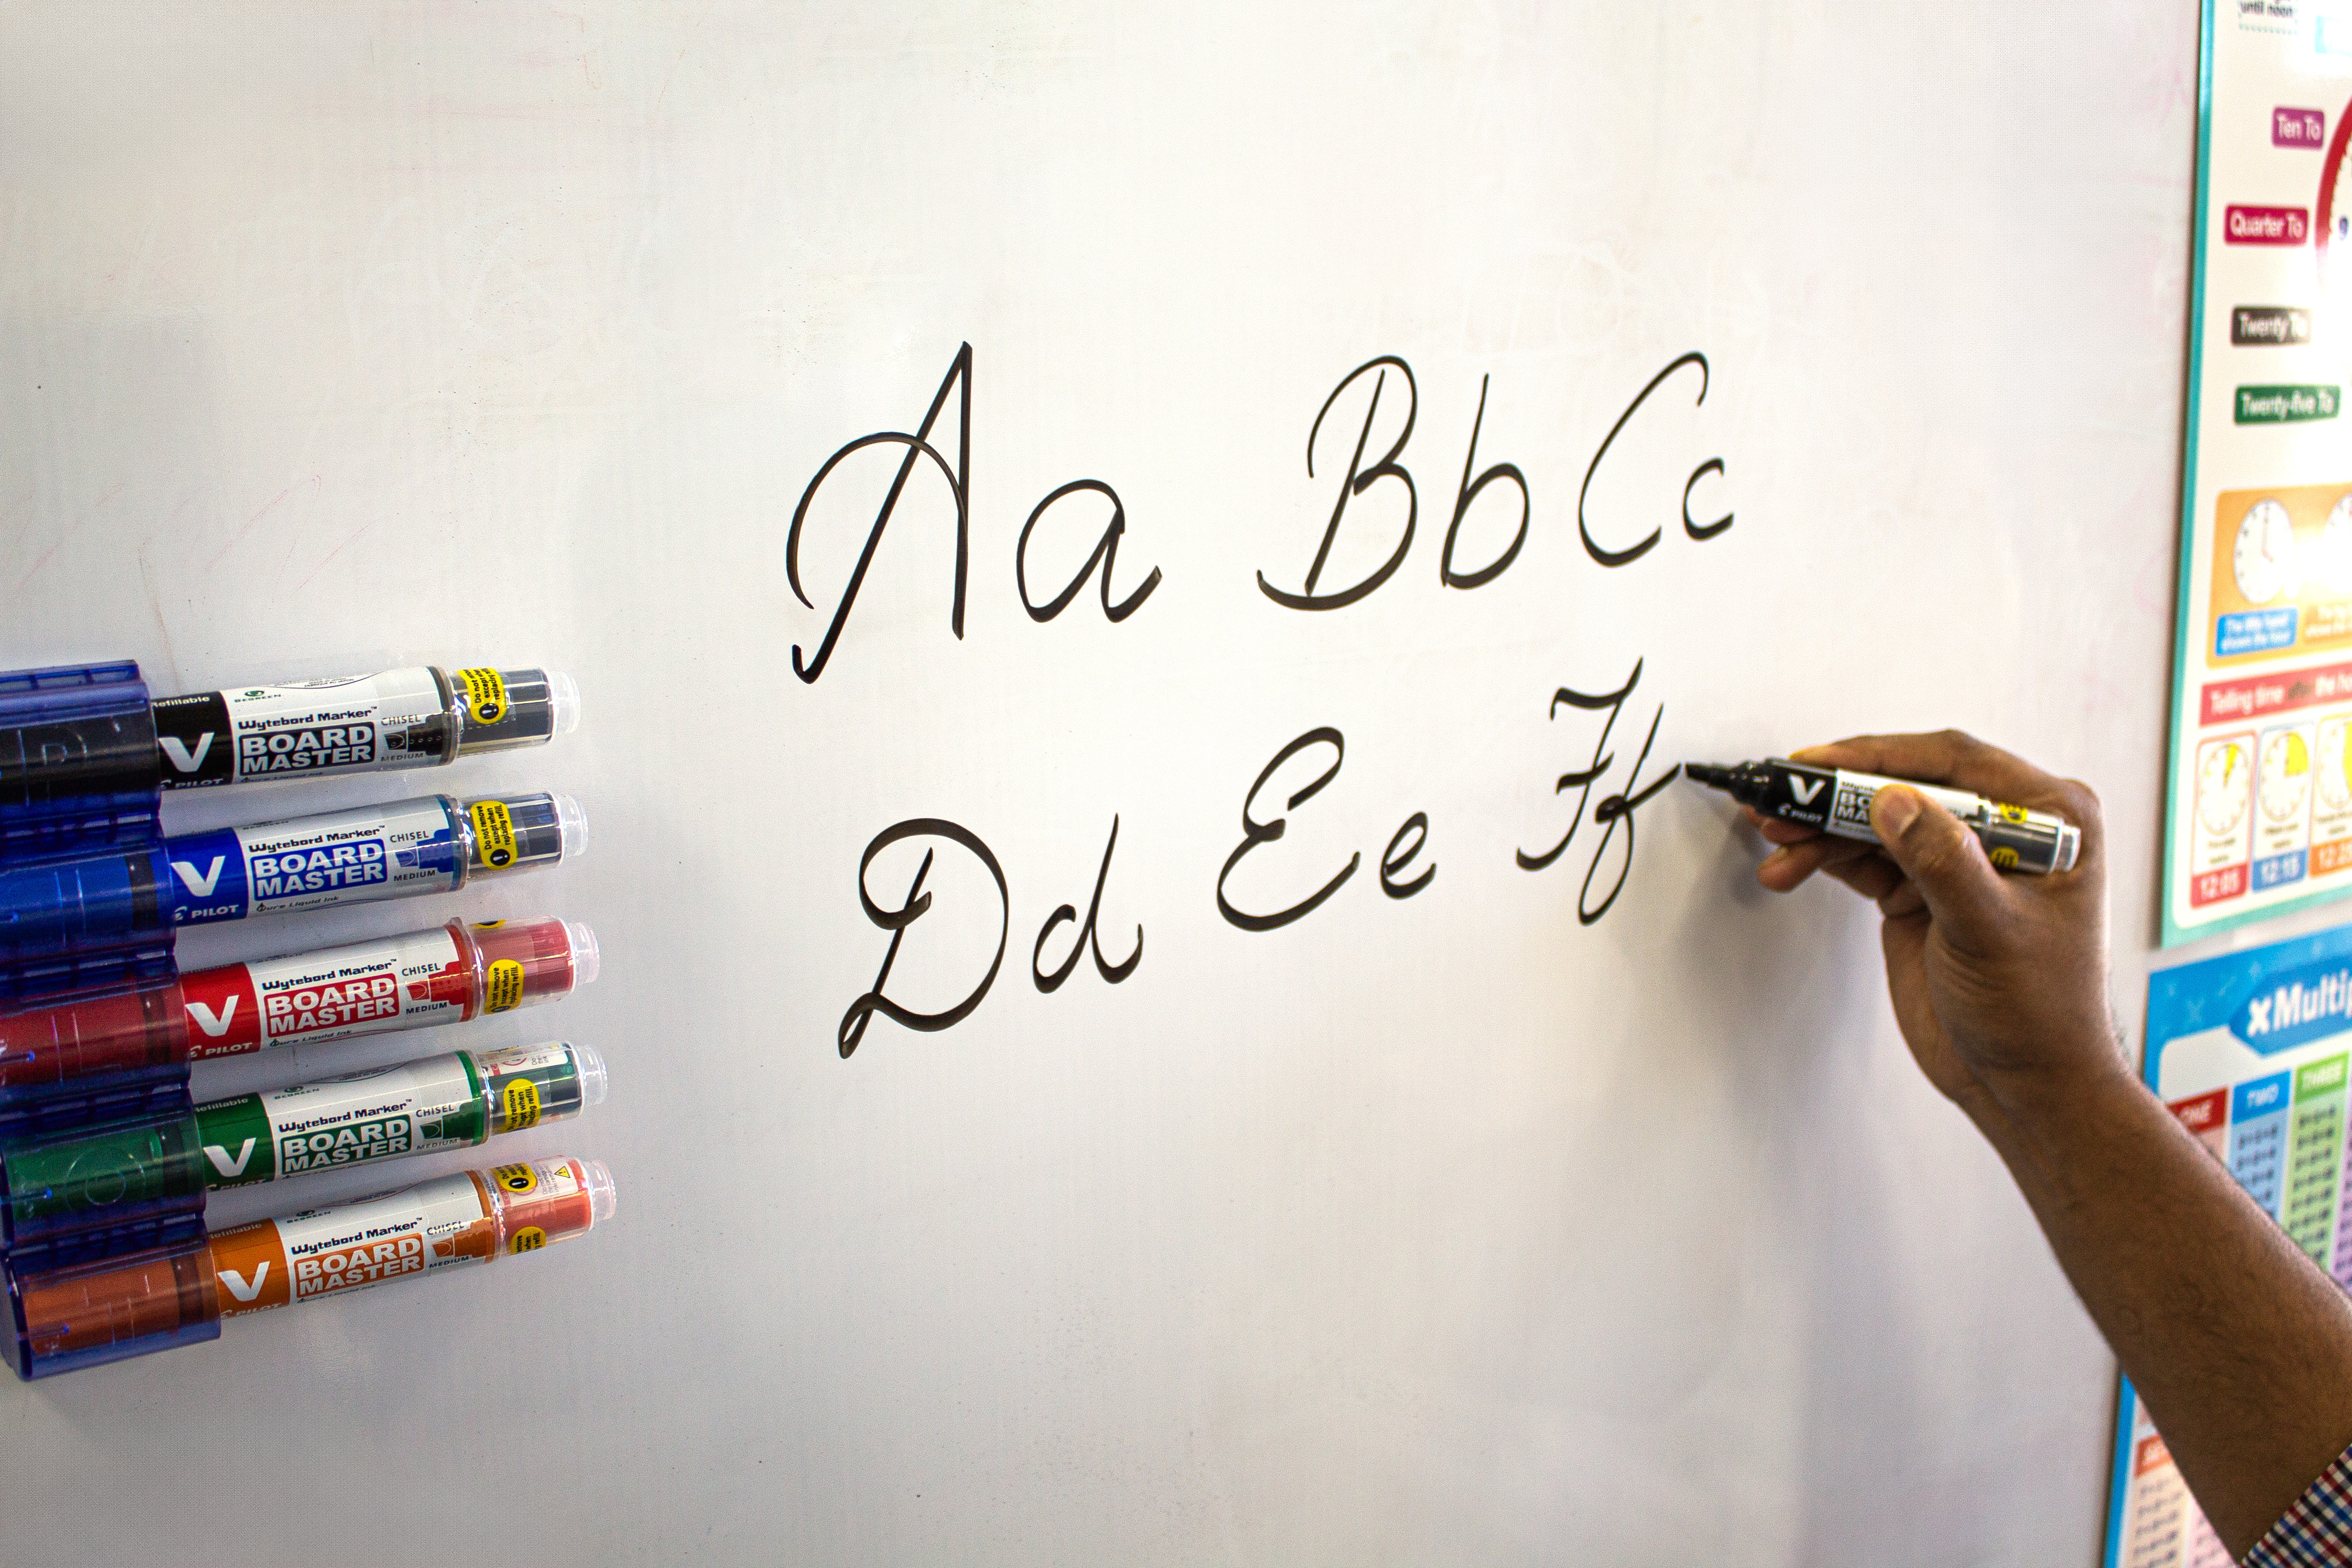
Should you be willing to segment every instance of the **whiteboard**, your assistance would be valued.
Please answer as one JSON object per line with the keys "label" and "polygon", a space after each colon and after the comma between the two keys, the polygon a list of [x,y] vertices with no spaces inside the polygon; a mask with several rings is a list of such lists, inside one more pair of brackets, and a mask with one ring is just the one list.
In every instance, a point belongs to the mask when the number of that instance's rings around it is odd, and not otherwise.
{"label": "whiteboard", "polygon": [[[496,1268],[228,1323],[219,1342],[0,1393],[0,1559],[1876,1563],[2088,1561],[2101,1529],[2113,1367],[1995,1160],[1919,1079],[1888,1021],[1868,910],[1828,890],[1768,900],[1721,800],[1685,785],[1622,804],[1685,757],[1732,760],[1858,730],[1961,724],[2094,783],[2108,804],[2116,998],[2135,1041],[2153,928],[2177,482],[2196,23],[2192,7],[1446,5],[12,6],[0,15],[0,580],[9,666],[134,656],[160,691],[425,662],[547,664],[573,674],[584,725],[546,750],[464,764],[433,778],[468,791],[569,790],[591,816],[578,865],[457,897],[190,936],[183,963],[213,963],[429,922],[558,912],[595,927],[604,976],[557,1007],[205,1070],[199,1093],[566,1035],[598,1046],[613,1097],[581,1120],[506,1141],[499,1158],[575,1152],[609,1162],[619,1211],[596,1235]],[[838,1048],[891,935],[859,903],[870,845],[907,822],[955,824],[876,850],[864,884],[879,912],[905,905],[926,851],[931,902],[882,991],[916,1013],[951,1011],[1002,965],[951,1027],[870,1019]],[[393,796],[400,783],[216,792],[168,805],[173,831]],[[1415,532],[1391,574],[1351,604],[1295,610],[1352,471],[1371,477],[1340,510],[1319,592],[1372,577],[1402,538],[1409,403]],[[217,1200],[215,1224],[380,1187],[355,1173]],[[805,681],[893,477],[912,469],[828,661]],[[1051,618],[1033,618],[1090,558],[1113,510],[1114,623],[1097,570]],[[1089,952],[1052,991],[1118,826]]]}

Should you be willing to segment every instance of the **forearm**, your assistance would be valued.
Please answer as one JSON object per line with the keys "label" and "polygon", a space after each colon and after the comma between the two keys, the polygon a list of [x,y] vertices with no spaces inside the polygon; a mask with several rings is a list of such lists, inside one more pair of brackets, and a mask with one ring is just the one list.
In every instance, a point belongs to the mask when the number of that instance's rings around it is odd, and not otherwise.
{"label": "forearm", "polygon": [[2352,1441],[2352,1303],[2148,1091],[2118,1069],[2060,1084],[2008,1085],[1961,1100],[2011,1171],[2065,1272],[2152,1414],[2183,1474],[2223,1542],[2241,1556]]}

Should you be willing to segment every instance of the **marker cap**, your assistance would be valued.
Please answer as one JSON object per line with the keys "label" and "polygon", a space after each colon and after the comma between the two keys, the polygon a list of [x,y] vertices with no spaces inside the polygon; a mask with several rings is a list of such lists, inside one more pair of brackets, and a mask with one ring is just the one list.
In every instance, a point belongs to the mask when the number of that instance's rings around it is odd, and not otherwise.
{"label": "marker cap", "polygon": [[499,1196],[498,1249],[501,1252],[525,1251],[583,1235],[613,1213],[615,1198],[612,1176],[603,1162],[561,1157],[496,1169],[493,1184]]}
{"label": "marker cap", "polygon": [[[576,685],[569,676],[538,668],[506,670],[470,669],[455,672],[462,689],[456,709],[459,721],[455,756],[468,756],[543,743],[556,734],[569,732],[579,723],[580,700]],[[496,690],[503,700],[468,700],[476,693]],[[487,722],[479,716],[487,710],[498,717]]]}
{"label": "marker cap", "polygon": [[572,1052],[580,1086],[580,1108],[592,1108],[601,1104],[606,1097],[608,1087],[607,1070],[601,1054],[593,1047],[567,1042],[568,1048]]}
{"label": "marker cap", "polygon": [[583,852],[588,834],[584,815],[577,801],[569,795],[537,794],[468,797],[459,805],[471,828],[472,847],[468,868],[469,877],[556,864]]}
{"label": "marker cap", "polygon": [[[479,947],[488,994],[484,1011],[492,1012],[553,1000],[593,981],[601,966],[594,934],[586,925],[546,916],[473,925],[467,931]],[[521,970],[520,993],[509,1002],[497,966],[503,963],[518,964]]]}
{"label": "marker cap", "polygon": [[469,1053],[482,1079],[480,1100],[485,1111],[486,1136],[494,1136],[567,1119],[604,1101],[607,1084],[604,1062],[594,1048],[564,1040]]}

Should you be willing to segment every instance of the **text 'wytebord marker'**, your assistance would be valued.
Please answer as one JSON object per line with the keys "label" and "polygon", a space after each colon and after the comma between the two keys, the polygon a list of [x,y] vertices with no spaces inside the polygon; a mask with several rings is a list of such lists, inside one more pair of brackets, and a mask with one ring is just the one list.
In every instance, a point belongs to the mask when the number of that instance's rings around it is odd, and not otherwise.
{"label": "text 'wytebord marker'", "polygon": [[1830,835],[1874,843],[1879,841],[1870,821],[1871,805],[1879,791],[1892,784],[1912,789],[1941,805],[1979,837],[1993,865],[2000,869],[2040,873],[2063,872],[2073,868],[2080,848],[2080,829],[2053,816],[1993,801],[1966,790],[1850,771],[1810,766],[1775,758],[1727,766],[1692,763],[1683,764],[1683,773],[1693,781],[1724,792],[1763,815],[1819,829]]}

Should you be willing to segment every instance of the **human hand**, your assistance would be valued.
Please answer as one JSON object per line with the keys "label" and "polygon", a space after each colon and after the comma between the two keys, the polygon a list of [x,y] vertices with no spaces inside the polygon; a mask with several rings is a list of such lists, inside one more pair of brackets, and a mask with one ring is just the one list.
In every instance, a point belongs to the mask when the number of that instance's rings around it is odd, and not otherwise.
{"label": "human hand", "polygon": [[1764,888],[1785,893],[1822,871],[1878,903],[1890,993],[1897,1021],[1916,1060],[1932,1084],[1974,1115],[1987,1096],[2014,1113],[2023,1101],[2128,1072],[2117,1049],[2107,997],[2105,892],[2100,803],[2087,785],[2054,777],[1962,732],[1859,737],[1792,753],[1791,761],[1966,788],[1999,801],[2056,814],[2081,828],[2081,849],[2072,870],[2049,875],[2001,874],[1991,866],[1979,838],[1947,810],[1917,791],[1890,787],[1875,797],[1872,824],[1882,844],[1843,838],[1748,811],[1748,817],[1777,848],[1757,870]]}

